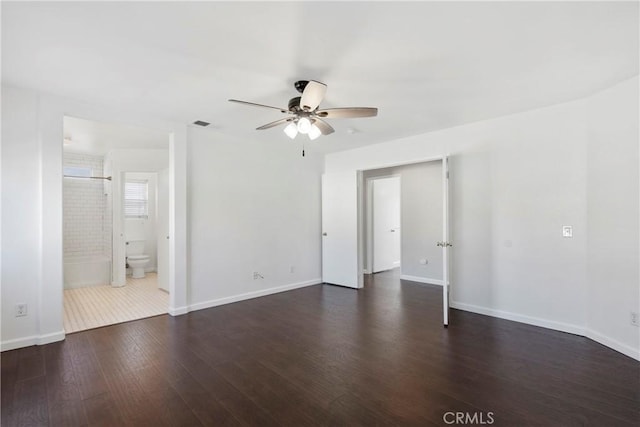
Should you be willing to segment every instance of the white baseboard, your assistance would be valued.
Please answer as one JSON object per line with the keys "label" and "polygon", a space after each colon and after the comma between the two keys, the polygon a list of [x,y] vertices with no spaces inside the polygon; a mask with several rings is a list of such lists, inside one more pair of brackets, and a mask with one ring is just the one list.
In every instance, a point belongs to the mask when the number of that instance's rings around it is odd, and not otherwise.
{"label": "white baseboard", "polygon": [[603,345],[621,353],[636,360],[640,361],[640,349],[635,349],[632,347],[610,338],[590,329],[586,329],[584,336]]}
{"label": "white baseboard", "polygon": [[42,345],[51,343],[61,341],[65,339],[66,334],[64,330],[61,330],[56,332],[39,336],[38,343],[36,344],[41,345]]}
{"label": "white baseboard", "polygon": [[3,341],[0,344],[0,351],[6,351],[30,346],[35,345],[42,345],[50,343],[64,340],[66,331],[62,330],[57,332],[43,335],[35,335],[23,338],[16,339]]}
{"label": "white baseboard", "polygon": [[476,313],[527,324],[560,331],[578,335],[585,336],[585,329],[576,325],[523,315],[511,312],[503,311],[475,305],[452,301],[450,305],[453,308]]}
{"label": "white baseboard", "polygon": [[189,312],[189,307],[185,306],[181,306],[183,307],[169,307],[168,312],[168,314],[172,316],[176,316],[186,314]]}
{"label": "white baseboard", "polygon": [[443,281],[439,279],[423,278],[425,277],[413,276],[409,275],[401,274],[399,279],[406,280],[421,283],[443,286]]}
{"label": "white baseboard", "polygon": [[310,280],[276,287],[246,293],[202,302],[189,305],[187,310],[192,311],[199,310],[236,302],[277,293],[314,285],[322,283],[322,279],[318,278]]}

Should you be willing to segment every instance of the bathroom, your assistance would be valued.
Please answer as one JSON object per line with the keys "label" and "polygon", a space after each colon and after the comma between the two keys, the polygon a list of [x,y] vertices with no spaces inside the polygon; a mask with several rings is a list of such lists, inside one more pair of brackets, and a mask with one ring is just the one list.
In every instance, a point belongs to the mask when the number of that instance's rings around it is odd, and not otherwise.
{"label": "bathroom", "polygon": [[67,333],[163,314],[167,312],[169,298],[168,289],[169,155],[169,137],[165,132],[117,124],[97,122],[71,117],[64,118],[63,168],[64,324]]}

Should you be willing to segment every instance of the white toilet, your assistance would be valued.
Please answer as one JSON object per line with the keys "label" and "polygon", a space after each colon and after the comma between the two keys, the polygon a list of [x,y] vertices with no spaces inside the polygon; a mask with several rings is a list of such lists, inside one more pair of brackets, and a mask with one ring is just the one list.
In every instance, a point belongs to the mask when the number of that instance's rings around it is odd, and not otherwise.
{"label": "white toilet", "polygon": [[149,255],[144,254],[144,248],[145,244],[144,240],[135,240],[126,242],[126,258],[128,266],[132,269],[132,278],[145,278],[145,267],[149,261]]}

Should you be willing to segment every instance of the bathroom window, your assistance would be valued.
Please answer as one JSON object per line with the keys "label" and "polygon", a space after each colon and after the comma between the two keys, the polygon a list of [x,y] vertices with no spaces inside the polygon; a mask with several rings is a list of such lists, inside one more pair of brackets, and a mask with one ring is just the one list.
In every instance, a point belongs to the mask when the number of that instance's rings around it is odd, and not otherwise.
{"label": "bathroom window", "polygon": [[129,180],[125,182],[124,201],[125,218],[148,218],[148,180]]}
{"label": "bathroom window", "polygon": [[89,167],[76,167],[68,166],[63,168],[63,174],[67,177],[73,177],[84,178],[92,176],[92,169]]}

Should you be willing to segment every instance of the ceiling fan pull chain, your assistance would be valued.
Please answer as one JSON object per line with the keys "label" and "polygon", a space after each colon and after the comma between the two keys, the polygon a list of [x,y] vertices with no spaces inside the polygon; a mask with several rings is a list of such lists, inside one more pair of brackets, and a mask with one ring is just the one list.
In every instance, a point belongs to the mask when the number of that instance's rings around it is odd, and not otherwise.
{"label": "ceiling fan pull chain", "polygon": [[302,157],[305,157],[305,150],[304,146],[305,142],[303,139],[302,146]]}

